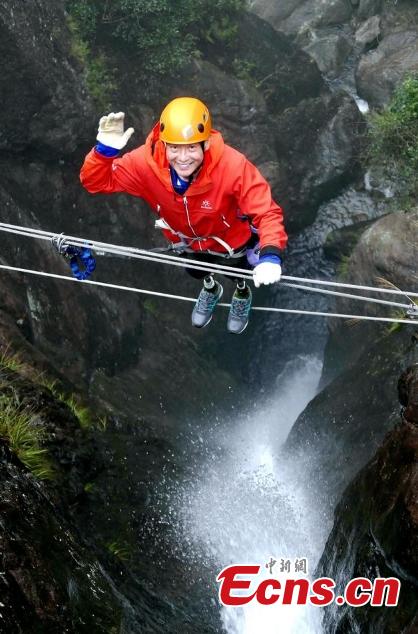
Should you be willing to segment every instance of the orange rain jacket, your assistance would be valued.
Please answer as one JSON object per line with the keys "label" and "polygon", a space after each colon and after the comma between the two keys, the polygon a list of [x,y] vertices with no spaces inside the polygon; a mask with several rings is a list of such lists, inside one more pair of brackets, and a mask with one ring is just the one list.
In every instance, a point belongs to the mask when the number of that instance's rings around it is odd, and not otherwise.
{"label": "orange rain jacket", "polygon": [[205,152],[202,168],[183,196],[177,194],[173,188],[164,144],[158,139],[160,124],[156,124],[143,145],[119,158],[106,158],[93,149],[87,155],[81,170],[80,178],[83,185],[90,193],[102,193],[125,192],[143,198],[158,216],[165,221],[163,231],[168,240],[175,243],[184,241],[195,251],[207,251],[223,254],[228,253],[228,246],[238,251],[251,237],[250,222],[259,234],[261,253],[278,253],[286,247],[287,237],[283,224],[283,210],[273,201],[269,185],[254,165],[241,153],[225,144],[220,133],[212,129],[209,148]]}

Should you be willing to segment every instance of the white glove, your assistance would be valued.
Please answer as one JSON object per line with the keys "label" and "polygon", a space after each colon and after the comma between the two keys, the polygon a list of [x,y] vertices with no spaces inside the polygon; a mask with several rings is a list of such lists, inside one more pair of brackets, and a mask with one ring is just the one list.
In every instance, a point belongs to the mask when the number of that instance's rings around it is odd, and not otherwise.
{"label": "white glove", "polygon": [[260,285],[267,285],[280,281],[282,269],[280,264],[269,262],[259,263],[254,269],[253,274],[253,279],[255,287],[260,287]]}
{"label": "white glove", "polygon": [[98,130],[97,141],[109,147],[120,150],[127,144],[134,131],[132,127],[124,131],[124,119],[125,115],[122,111],[118,113],[111,113],[106,116],[101,117]]}

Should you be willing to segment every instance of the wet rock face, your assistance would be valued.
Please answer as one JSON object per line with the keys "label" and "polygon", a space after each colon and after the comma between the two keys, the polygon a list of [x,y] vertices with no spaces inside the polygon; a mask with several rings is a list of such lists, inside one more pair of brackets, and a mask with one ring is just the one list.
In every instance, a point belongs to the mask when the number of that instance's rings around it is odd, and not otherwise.
{"label": "wet rock face", "polygon": [[400,401],[404,408],[402,422],[389,434],[373,459],[359,474],[345,492],[335,512],[335,523],[318,568],[318,574],[336,579],[337,587],[340,591],[349,579],[362,576],[372,580],[377,577],[395,577],[401,580],[399,603],[396,608],[366,606],[359,609],[325,607],[324,625],[329,634],[356,631],[366,631],[374,633],[415,632],[418,601],[416,589],[418,581],[418,502],[416,493],[418,488],[418,366],[414,363],[400,377]]}
{"label": "wet rock face", "polygon": [[358,4],[358,17],[361,19],[366,19],[378,13],[382,10],[383,0],[361,0]]}
{"label": "wet rock face", "polygon": [[407,365],[418,360],[418,350],[411,338],[411,331],[405,330],[387,334],[360,356],[352,366],[332,381],[312,400],[293,426],[286,443],[286,449],[295,455],[295,459],[306,465],[310,478],[315,484],[310,485],[316,495],[320,497],[324,508],[330,514],[348,484],[372,457],[379,447],[386,434],[392,429],[399,417],[399,408],[396,391],[398,378]]}
{"label": "wet rock face", "polygon": [[[315,459],[315,477],[321,479],[325,503],[330,509],[350,480],[370,459],[385,435],[393,427],[397,410],[396,387],[398,378],[405,368],[417,361],[416,326],[395,326],[364,322],[329,321],[331,333],[325,353],[321,392],[311,402],[292,428],[287,443],[289,448],[302,457],[307,447]],[[351,255],[343,281],[361,285],[375,285],[379,276],[400,288],[409,290],[415,286],[414,273],[416,269],[417,213],[392,213],[376,221],[364,231]],[[398,309],[373,303],[337,298],[336,313],[372,316],[391,316]],[[389,296],[389,300],[408,305],[409,300],[401,296]]]}
{"label": "wet rock face", "polygon": [[[198,630],[210,634],[220,630],[209,598],[196,587],[197,572],[191,576],[180,557],[169,557],[157,535],[158,527],[149,536],[144,528],[150,509],[150,497],[161,481],[162,473],[180,477],[182,470],[178,447],[176,455],[170,442],[158,437],[149,421],[124,426],[111,419],[98,430],[94,425],[85,430],[66,403],[36,381],[42,379],[29,364],[25,368],[26,375],[36,373],[33,379],[2,365],[0,369],[0,397],[25,412],[34,412],[29,423],[44,430],[42,445],[53,470],[53,480],[40,480],[34,477],[11,451],[5,439],[0,439],[0,543],[1,547],[0,586],[2,597],[0,604],[1,631],[19,634],[29,632],[62,632],[76,634],[88,630],[105,634],[114,634],[121,630],[127,634],[149,631],[159,634],[194,633]],[[157,565],[150,554],[151,548],[158,550]],[[162,578],[155,593],[156,577],[159,573]]]}
{"label": "wet rock face", "polygon": [[[342,281],[360,285],[373,286],[390,283],[403,290],[412,290],[416,285],[414,274],[416,267],[416,245],[418,238],[418,213],[413,211],[407,213],[399,212],[388,214],[366,229],[358,241],[345,266],[345,273]],[[384,327],[365,323],[356,328],[330,321],[329,325],[330,335],[324,361],[324,380],[356,361],[372,341],[378,340]],[[387,317],[396,313],[396,306],[392,310],[381,305],[358,301],[356,314]],[[401,296],[390,296],[373,293],[371,297],[393,301],[406,305],[411,303],[408,298]],[[352,305],[352,301],[337,297],[336,306],[338,312],[347,313]]]}
{"label": "wet rock face", "polygon": [[279,3],[273,2],[270,0],[254,0],[251,6],[252,10],[263,19],[269,22],[275,27],[292,14],[305,0],[285,0]]}
{"label": "wet rock face", "polygon": [[0,135],[0,149],[14,153],[28,147],[34,147],[40,151],[61,155],[74,150],[81,135],[86,132],[92,114],[90,101],[80,82],[76,71],[67,60],[70,54],[70,40],[63,9],[60,3],[31,3],[9,0],[0,2],[0,54],[2,59],[7,61],[3,66],[0,82],[0,90],[3,114]]}
{"label": "wet rock face", "polygon": [[370,46],[373,42],[377,41],[381,34],[381,17],[375,15],[365,21],[358,29],[355,34],[355,43],[365,47]]}
{"label": "wet rock face", "polygon": [[415,73],[418,69],[418,31],[405,31],[391,34],[384,38],[377,48],[361,58],[356,73],[359,95],[373,105],[377,107],[382,107],[388,103],[396,87],[408,73]]}
{"label": "wet rock face", "polygon": [[321,0],[296,0],[278,3],[266,2],[266,0],[255,0],[251,8],[259,15],[265,19],[271,18],[274,26],[287,33],[292,33],[305,31],[320,26],[328,26],[342,23],[350,19],[353,9],[350,2],[343,0],[330,0],[326,3]]}
{"label": "wet rock face", "polygon": [[[2,598],[0,611],[3,632],[58,631],[71,633],[80,632],[87,623],[96,632],[108,632],[119,624],[117,600],[112,595],[108,582],[96,562],[90,558],[86,549],[80,546],[78,537],[66,519],[61,517],[51,499],[29,474],[22,472],[20,465],[14,465],[3,442],[0,448],[1,525],[0,536],[2,559],[0,582]],[[102,594],[103,604],[95,598]]]}
{"label": "wet rock face", "polygon": [[314,58],[321,72],[328,76],[333,77],[338,75],[352,50],[352,44],[347,36],[343,34],[337,33],[337,34],[322,38],[316,39],[305,47],[305,51]]}
{"label": "wet rock face", "polygon": [[[295,105],[302,100],[316,97],[325,90],[325,85],[316,65],[311,58],[298,47],[294,45],[292,39],[272,28],[270,24],[249,13],[243,13],[236,25],[237,32],[232,55],[230,50],[208,45],[207,52],[209,59],[217,64],[230,75],[236,74],[240,77],[240,63],[249,63],[252,67],[252,74],[258,91],[264,98],[271,114],[276,113]],[[209,94],[214,91],[210,89]]]}
{"label": "wet rock face", "polygon": [[404,407],[403,416],[406,421],[412,424],[418,425],[418,364],[414,364],[406,369],[401,376],[398,382],[398,394],[400,403]]}
{"label": "wet rock face", "polygon": [[371,0],[322,2],[318,0],[310,0],[281,3],[274,3],[263,0],[255,0],[251,10],[269,21],[279,31],[293,36],[306,52],[316,60],[322,72],[332,81],[336,76],[351,93],[355,92],[373,106],[379,108],[387,104],[394,90],[407,74],[415,72],[418,68],[417,53],[416,3],[411,0],[396,3],[391,0]]}
{"label": "wet rock face", "polygon": [[94,443],[81,429],[79,423],[67,406],[53,398],[50,391],[2,365],[0,373],[2,399],[25,412],[33,412],[30,423],[45,430],[43,445],[54,472],[54,481],[41,481],[33,476],[12,452],[3,437],[0,442],[0,494],[1,520],[0,524],[1,564],[0,585],[2,597],[0,608],[2,631],[16,633],[31,631],[76,633],[88,626],[99,632],[111,632],[120,622],[120,605],[103,570],[89,549],[84,545],[70,518],[69,508],[73,507],[84,493],[83,484],[102,468]]}
{"label": "wet rock face", "polygon": [[356,222],[349,226],[334,230],[327,235],[326,240],[323,246],[325,255],[327,259],[341,264],[342,260],[350,256],[354,248],[364,231],[376,221],[374,218],[370,220],[363,220]]}
{"label": "wet rock face", "polygon": [[312,221],[318,205],[321,200],[332,198],[354,175],[358,167],[359,142],[364,124],[362,117],[352,99],[340,92],[332,97],[325,96],[300,102],[296,107],[287,109],[277,120],[277,127],[275,135],[278,153],[283,159],[282,189],[279,196],[286,208],[292,209],[293,213],[289,218],[290,228],[300,228]]}

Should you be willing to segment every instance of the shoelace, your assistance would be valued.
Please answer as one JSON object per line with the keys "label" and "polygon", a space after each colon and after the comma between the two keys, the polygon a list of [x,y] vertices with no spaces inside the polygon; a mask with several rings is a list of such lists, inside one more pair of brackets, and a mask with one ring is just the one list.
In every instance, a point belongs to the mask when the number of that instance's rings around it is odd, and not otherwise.
{"label": "shoelace", "polygon": [[219,298],[219,292],[214,293],[204,290],[205,291],[200,293],[198,300],[197,310],[205,312],[213,309],[217,302]]}
{"label": "shoelace", "polygon": [[231,315],[241,318],[242,317],[246,317],[249,313],[251,306],[251,297],[245,298],[237,298],[233,297],[231,304]]}

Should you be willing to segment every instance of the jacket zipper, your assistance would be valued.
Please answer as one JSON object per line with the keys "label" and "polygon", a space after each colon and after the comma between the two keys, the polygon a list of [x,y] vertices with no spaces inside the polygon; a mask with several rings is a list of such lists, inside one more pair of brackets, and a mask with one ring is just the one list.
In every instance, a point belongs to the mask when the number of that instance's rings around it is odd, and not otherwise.
{"label": "jacket zipper", "polygon": [[[196,233],[191,223],[188,205],[188,201],[186,196],[183,197],[183,202],[185,210],[188,223],[189,226],[194,236],[197,238],[199,237]],[[202,250],[201,244],[198,240],[199,249]]]}

